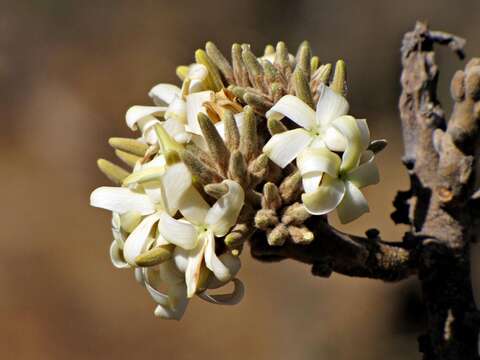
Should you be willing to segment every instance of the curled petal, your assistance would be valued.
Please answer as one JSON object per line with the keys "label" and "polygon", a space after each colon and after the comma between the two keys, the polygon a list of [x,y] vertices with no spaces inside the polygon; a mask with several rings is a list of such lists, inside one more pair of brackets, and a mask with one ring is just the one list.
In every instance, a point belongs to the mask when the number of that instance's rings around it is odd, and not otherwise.
{"label": "curled petal", "polygon": [[227,267],[231,276],[227,281],[220,281],[211,271],[208,281],[208,289],[215,289],[223,286],[229,281],[236,276],[239,271],[241,267],[241,262],[239,256],[234,256],[228,252],[220,255],[219,258],[222,263]]}
{"label": "curled petal", "polygon": [[297,160],[297,165],[299,169],[302,176],[311,174],[326,173],[332,177],[337,177],[341,162],[340,156],[325,148],[307,148],[298,155]]}
{"label": "curled petal", "polygon": [[219,198],[215,204],[211,208],[208,212],[205,219],[205,223],[209,225],[215,236],[224,236],[236,222],[239,214],[244,204],[245,197],[243,189],[239,184],[234,181],[228,179],[221,182],[227,185],[228,189],[227,193]]}
{"label": "curled petal", "polygon": [[186,130],[186,129],[185,125],[176,120],[172,118],[169,119],[162,123],[162,125],[166,131],[176,142],[184,144],[185,143],[189,142],[191,138],[191,134],[189,134]]}
{"label": "curled petal", "polygon": [[329,125],[331,121],[340,116],[347,114],[349,109],[349,105],[346,99],[342,96],[331,89],[327,86],[322,84],[319,89],[319,98],[316,109],[316,120],[317,124],[321,126],[325,126]]}
{"label": "curled petal", "polygon": [[177,97],[171,102],[166,111],[164,116],[166,120],[174,120],[181,124],[185,125],[187,123],[187,119],[186,102],[181,98]]}
{"label": "curled petal", "polygon": [[326,175],[324,175],[321,185],[313,192],[302,194],[302,200],[304,205],[308,212],[314,215],[321,215],[326,214],[334,210],[342,200],[345,193],[345,186],[343,181]]}
{"label": "curled petal", "polygon": [[175,85],[169,84],[158,84],[151,89],[148,94],[152,99],[155,104],[160,106],[172,103],[176,97],[180,97],[181,93],[181,89]]}
{"label": "curled petal", "polygon": [[[165,319],[180,320],[184,313],[188,304],[188,300],[185,296],[181,296],[182,291],[184,291],[181,287],[185,285],[178,285],[173,286],[172,290],[169,289],[169,294],[167,295],[159,291],[152,286],[147,282],[145,283],[146,288],[153,300],[158,304],[154,312],[155,316]],[[172,306],[171,302],[170,295],[174,295],[175,297],[174,301],[176,306]]]}
{"label": "curled petal", "polygon": [[297,97],[290,95],[285,95],[266,113],[266,117],[269,119],[281,120],[284,116],[290,119],[300,126],[308,130],[314,129],[315,125],[315,111],[311,108],[305,103]]}
{"label": "curled petal", "polygon": [[126,261],[132,266],[136,266],[135,258],[143,252],[147,248],[148,242],[152,239],[150,235],[154,224],[158,221],[160,217],[160,213],[155,213],[144,218],[131,234],[127,238],[124,245],[123,254]]}
{"label": "curled petal", "polygon": [[137,121],[137,125],[138,127],[142,132],[142,137],[144,141],[148,144],[156,144],[158,140],[157,137],[156,133],[154,129],[154,125],[159,124],[161,124],[159,120],[153,116],[147,116]]}
{"label": "curled petal", "polygon": [[154,116],[160,116],[164,114],[167,109],[166,107],[156,106],[133,106],[129,108],[126,114],[126,122],[129,127],[133,130],[137,130],[137,123],[141,120],[147,117]]}
{"label": "curled petal", "polygon": [[199,236],[196,247],[190,251],[188,262],[185,274],[185,280],[187,287],[187,297],[190,298],[196,293],[200,275],[201,265],[203,260],[206,243],[205,236]]}
{"label": "curled petal", "polygon": [[121,228],[121,218],[119,214],[117,213],[113,213],[112,216],[112,234],[114,239],[117,243],[118,248],[122,251],[124,244],[125,240],[125,236]]}
{"label": "curled petal", "polygon": [[156,209],[150,200],[147,195],[134,192],[128,188],[114,187],[101,187],[96,189],[91,193],[90,200],[90,205],[96,207],[105,209],[121,214],[131,211],[139,212],[142,215],[147,215],[153,213]]}
{"label": "curled petal", "polygon": [[165,213],[160,214],[159,229],[162,236],[169,242],[173,244],[181,247],[185,249],[193,249],[197,242],[197,232],[194,226],[187,222],[177,220]]}
{"label": "curled petal", "polygon": [[142,215],[140,213],[131,211],[120,215],[119,215],[121,223],[120,228],[127,233],[131,233],[135,229],[142,219]]}
{"label": "curled petal", "polygon": [[122,250],[119,247],[117,241],[112,241],[109,251],[111,261],[114,267],[121,269],[125,268],[129,268],[130,266],[124,259]]}
{"label": "curled petal", "polygon": [[192,185],[192,177],[186,165],[182,163],[177,163],[168,167],[167,168],[161,178],[161,185],[163,201],[169,214],[174,215],[180,207],[180,200],[185,193]]}
{"label": "curled petal", "polygon": [[338,131],[344,135],[347,140],[347,145],[342,157],[341,171],[349,171],[357,166],[361,155],[368,145],[368,140],[365,144],[365,129],[366,123],[357,121],[356,119],[351,116],[341,116],[333,121],[332,124]]}
{"label": "curled petal", "polygon": [[197,117],[200,112],[205,113],[204,103],[213,99],[214,95],[214,91],[200,91],[202,92],[193,93],[187,96],[186,100],[187,106],[187,116],[188,130],[193,133],[201,135],[202,133],[200,127],[198,123]]}
{"label": "curled petal", "polygon": [[243,298],[245,292],[243,283],[238,279],[233,279],[234,285],[234,289],[231,294],[227,294],[209,295],[206,291],[199,294],[197,296],[206,301],[214,304],[223,305],[234,305],[239,303]]}
{"label": "curled petal", "polygon": [[359,166],[347,174],[348,180],[358,188],[366,187],[367,186],[377,184],[380,180],[378,168],[374,161],[374,156],[373,152],[369,151],[365,151],[362,157],[364,157],[366,161],[361,162]]}
{"label": "curled petal", "polygon": [[216,278],[222,282],[226,282],[232,278],[232,274],[230,273],[229,268],[225,266],[225,265],[217,256],[215,252],[215,239],[213,233],[210,231],[208,231],[205,236],[206,237],[205,256],[205,261],[206,267],[212,271]]}
{"label": "curled petal", "polygon": [[328,126],[323,137],[323,140],[328,148],[333,151],[344,152],[347,146],[347,140],[337,129],[332,126]]}
{"label": "curled petal", "polygon": [[340,220],[342,224],[350,222],[356,219],[365,213],[369,212],[369,207],[366,199],[362,193],[354,184],[349,181],[345,181],[345,195],[337,208],[337,213]]}
{"label": "curled petal", "polygon": [[272,136],[265,146],[263,147],[263,151],[274,163],[283,168],[296,158],[300,152],[306,148],[312,142],[312,137],[309,132],[303,129],[295,129]]}
{"label": "curled petal", "polygon": [[367,149],[370,143],[370,133],[366,119],[356,119],[357,125],[360,132],[361,145],[363,149]]}

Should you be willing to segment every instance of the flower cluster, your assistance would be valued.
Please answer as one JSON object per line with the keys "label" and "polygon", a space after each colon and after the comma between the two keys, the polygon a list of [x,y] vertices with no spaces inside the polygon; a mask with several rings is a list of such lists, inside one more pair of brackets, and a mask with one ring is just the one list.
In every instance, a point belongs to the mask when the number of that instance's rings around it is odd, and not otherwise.
{"label": "flower cluster", "polygon": [[[248,45],[233,44],[231,64],[212,43],[207,43],[206,50],[196,50],[194,64],[176,68],[183,85],[158,84],[148,92],[155,106],[133,106],[126,112],[126,124],[141,134],[137,139],[112,138],[108,141],[115,149],[115,153],[131,170],[127,170],[101,158],[97,164],[104,174],[119,186],[98,188],[91,193],[90,205],[111,211],[113,240],[110,249],[111,261],[116,268],[133,269],[137,280],[145,287],[157,305],[155,315],[168,319],[180,319],[193,295],[215,304],[236,304],[243,298],[244,290],[242,282],[236,277],[241,265],[239,256],[245,243],[260,232],[266,232],[270,246],[281,246],[287,241],[306,243],[314,241],[315,229],[309,229],[305,223],[308,218],[327,214],[336,209],[342,223],[353,221],[368,210],[368,203],[359,188],[379,182],[378,171],[374,162],[374,151],[382,146],[372,146],[366,121],[348,115],[349,104],[344,97],[345,67],[342,61],[337,62],[335,73],[330,81],[331,64],[320,64],[317,57],[312,57],[308,43],[302,43],[296,56],[289,53],[281,41],[276,48],[267,45],[263,57],[256,57]],[[217,295],[211,291],[233,283],[233,291]]]}

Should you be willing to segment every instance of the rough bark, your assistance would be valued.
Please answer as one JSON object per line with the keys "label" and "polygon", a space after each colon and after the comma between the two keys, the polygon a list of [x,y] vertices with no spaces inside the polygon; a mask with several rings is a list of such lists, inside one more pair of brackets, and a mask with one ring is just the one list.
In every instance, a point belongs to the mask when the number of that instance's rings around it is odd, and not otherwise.
{"label": "rough bark", "polygon": [[462,58],[465,40],[452,35],[429,30],[426,24],[419,22],[412,31],[405,34],[401,50],[403,71],[401,78],[402,91],[399,104],[405,148],[403,160],[411,180],[409,191],[399,191],[394,203],[397,210],[391,215],[394,222],[408,224],[410,229],[401,242],[383,242],[375,229],[369,230],[366,237],[348,235],[331,227],[323,217],[309,219],[316,222],[310,229],[315,228],[315,240],[307,245],[288,241],[282,246],[269,246],[266,238],[256,237],[251,240],[252,256],[263,261],[276,261],[288,258],[311,264],[314,275],[329,276],[334,271],[344,275],[396,281],[416,274],[421,283],[428,321],[427,333],[419,338],[420,349],[425,360],[440,359],[479,359],[478,344],[480,317],[473,296],[470,273],[470,246],[475,236],[480,206],[480,192],[475,192],[478,179],[474,170],[477,166],[480,149],[478,126],[480,115],[480,59],[476,58],[469,61],[464,70],[456,73],[451,82],[451,93],[455,108],[448,120],[436,96],[438,72],[433,48],[435,44],[446,44]]}

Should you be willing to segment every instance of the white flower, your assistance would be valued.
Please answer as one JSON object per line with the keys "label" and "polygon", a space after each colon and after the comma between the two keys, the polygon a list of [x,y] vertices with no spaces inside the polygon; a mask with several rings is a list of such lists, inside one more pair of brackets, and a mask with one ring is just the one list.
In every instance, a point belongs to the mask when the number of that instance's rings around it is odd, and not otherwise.
{"label": "white flower", "polygon": [[179,208],[185,219],[177,220],[165,213],[160,214],[160,234],[169,242],[177,246],[174,257],[178,268],[185,271],[185,280],[187,287],[187,296],[191,297],[197,292],[202,262],[210,270],[221,283],[231,280],[234,275],[229,266],[217,257],[215,238],[225,236],[236,221],[244,202],[244,193],[242,187],[232,180],[226,180],[222,182],[228,186],[228,191],[211,208],[192,186],[180,199]]}
{"label": "white flower", "polygon": [[374,162],[374,154],[370,151],[365,151],[361,154],[360,163],[357,167],[341,167],[344,163],[338,155],[325,148],[308,148],[297,157],[297,165],[302,176],[305,192],[302,196],[303,204],[310,213],[316,215],[326,214],[336,209],[341,222],[346,223],[354,220],[369,210],[367,201],[359,189],[379,182],[378,168]]}
{"label": "white flower", "polygon": [[[191,185],[191,177],[190,173],[184,164],[180,163],[167,167],[154,165],[162,164],[161,160],[153,160],[150,164],[139,169],[126,178],[124,184],[135,188],[123,187],[100,187],[93,191],[90,198],[90,202],[92,206],[109,210],[130,220],[134,216],[138,216],[137,225],[133,228],[122,246],[121,237],[117,236],[118,240],[111,248],[112,259],[119,267],[123,266],[116,255],[119,250],[123,250],[123,257],[130,266],[136,266],[135,258],[147,249],[155,241],[157,245],[164,245],[168,243],[158,235],[155,239],[151,236],[152,230],[160,218],[161,214],[167,212],[173,215],[178,209],[179,200],[183,194]],[[114,215],[115,223],[113,227],[114,237],[122,227],[123,221],[118,222],[118,218]]]}
{"label": "white flower", "polygon": [[[184,313],[188,304],[187,290],[184,273],[180,271],[173,260],[169,260],[155,267],[139,269],[139,280],[146,288],[152,298],[157,304],[154,314],[162,319],[169,319],[180,320]],[[244,293],[244,286],[240,280],[233,278],[234,288],[231,293],[210,295],[205,289],[196,294],[198,297],[208,302],[220,305],[234,305],[242,300]],[[234,277],[240,267],[240,260],[236,257],[229,254],[222,254],[219,258],[224,263],[228,265]],[[213,289],[225,285],[225,283],[221,283],[210,280],[208,288]],[[157,288],[163,284],[167,284],[167,292],[163,293]]]}
{"label": "white flower", "polygon": [[208,93],[208,97],[213,91],[204,91],[204,81],[208,74],[206,67],[200,64],[192,64],[189,68],[187,75],[183,83],[182,89],[174,85],[168,84],[159,84],[155,86],[149,91],[149,95],[152,99],[156,106],[133,106],[126,112],[126,121],[128,126],[133,130],[140,129],[143,138],[147,143],[152,144],[156,143],[157,139],[153,126],[161,122],[156,118],[162,117],[166,120],[161,123],[167,132],[175,140],[180,143],[184,143],[189,141],[191,137],[186,128],[188,115],[193,116],[198,115],[192,110],[189,111],[188,97],[199,92],[201,98],[205,98]]}
{"label": "white flower", "polygon": [[347,115],[349,107],[348,103],[344,97],[336,93],[327,86],[321,86],[320,95],[317,105],[316,112],[297,97],[290,95],[283,96],[266,114],[267,118],[279,119],[287,117],[302,127],[272,136],[263,149],[270,159],[282,168],[295,159],[301,151],[308,147],[328,147],[331,151],[343,151],[343,166],[348,167],[354,166],[365,144],[369,138],[369,132],[365,119],[356,119]]}

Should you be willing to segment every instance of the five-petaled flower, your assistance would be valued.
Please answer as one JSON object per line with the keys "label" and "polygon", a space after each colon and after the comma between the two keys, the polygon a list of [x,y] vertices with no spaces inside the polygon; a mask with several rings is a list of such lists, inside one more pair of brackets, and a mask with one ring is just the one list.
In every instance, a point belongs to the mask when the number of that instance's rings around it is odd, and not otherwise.
{"label": "five-petaled flower", "polygon": [[[354,170],[359,166],[360,160],[370,141],[370,135],[366,120],[362,119],[356,119],[348,114],[349,104],[344,97],[336,93],[327,86],[321,86],[319,98],[315,112],[306,104],[295,96],[287,95],[281,98],[266,114],[268,118],[278,120],[286,117],[302,127],[276,134],[268,141],[263,150],[272,161],[283,168],[295,159],[302,176],[302,181],[305,193],[301,197],[307,210],[314,215],[322,215],[330,212],[337,208],[340,219],[343,223],[351,221],[367,211],[368,206],[363,196],[357,188],[378,182],[378,172],[373,161],[373,153],[369,152],[371,158],[363,164],[359,170]],[[368,181],[358,181],[356,188],[353,182],[347,180],[349,174],[362,173],[364,177],[369,176],[373,178]],[[337,155],[337,151],[342,153],[342,158]]]}

